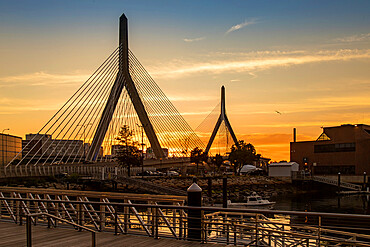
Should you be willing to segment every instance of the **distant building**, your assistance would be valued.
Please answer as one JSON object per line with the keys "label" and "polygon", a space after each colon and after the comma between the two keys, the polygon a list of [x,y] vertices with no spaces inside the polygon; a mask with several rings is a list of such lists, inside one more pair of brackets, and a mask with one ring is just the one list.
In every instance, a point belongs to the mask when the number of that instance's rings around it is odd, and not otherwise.
{"label": "distant building", "polygon": [[295,162],[281,162],[277,163],[273,163],[269,164],[268,168],[268,172],[269,176],[274,177],[291,177],[291,173],[299,170],[299,164]]}
{"label": "distant building", "polygon": [[[5,165],[9,163],[20,151],[21,153],[22,145],[22,138],[17,136],[6,134],[0,133],[0,163],[1,165]],[[17,158],[17,159],[21,159],[22,157],[20,154]]]}
{"label": "distant building", "polygon": [[[90,143],[85,143],[81,140],[75,140],[53,139],[51,135],[43,134],[26,134],[26,140],[22,140],[23,152],[22,150],[23,155],[27,160],[31,159],[35,160],[40,159],[43,161],[51,162],[52,161],[67,161],[71,162],[75,160],[79,161],[85,157],[90,147]],[[101,157],[103,153],[99,152],[99,156]],[[26,158],[26,153],[28,155]]]}
{"label": "distant building", "polygon": [[364,172],[370,173],[370,126],[362,124],[353,125],[349,124],[332,127],[324,127],[321,135],[314,141],[290,142],[290,160],[297,162],[302,170],[308,170],[315,174],[337,174],[339,171],[342,174],[353,174],[360,175]]}

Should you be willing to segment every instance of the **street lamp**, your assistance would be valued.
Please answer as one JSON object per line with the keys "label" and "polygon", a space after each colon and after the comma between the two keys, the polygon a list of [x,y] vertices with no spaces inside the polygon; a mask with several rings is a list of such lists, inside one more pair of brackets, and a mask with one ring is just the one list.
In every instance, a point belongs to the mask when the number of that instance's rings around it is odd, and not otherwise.
{"label": "street lamp", "polygon": [[83,154],[84,162],[86,158],[85,145],[85,132],[86,128],[88,125],[92,125],[92,123],[87,123],[89,124],[76,125],[78,126],[82,126],[83,128]]}
{"label": "street lamp", "polygon": [[[9,128],[5,128],[7,129],[3,129],[2,134],[2,162],[4,166],[6,162],[4,160],[4,131],[8,131],[11,129]],[[6,143],[5,141],[6,145],[5,149],[7,150],[7,140]]]}
{"label": "street lamp", "polygon": [[143,153],[144,146],[145,144],[143,142],[144,129],[147,125],[148,124],[144,125],[141,125],[137,124],[137,126],[141,128],[141,163],[142,169],[141,174],[142,172],[142,179],[144,175],[144,168]]}

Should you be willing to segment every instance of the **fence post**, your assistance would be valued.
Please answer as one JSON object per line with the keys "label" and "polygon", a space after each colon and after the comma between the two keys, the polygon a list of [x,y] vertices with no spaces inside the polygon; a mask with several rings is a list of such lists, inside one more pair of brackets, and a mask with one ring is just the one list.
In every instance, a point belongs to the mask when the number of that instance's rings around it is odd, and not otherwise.
{"label": "fence post", "polygon": [[[202,227],[201,210],[199,209],[189,209],[188,212],[188,239],[190,240],[201,241],[202,231]],[[197,207],[201,207],[202,205],[202,189],[195,183],[193,183],[187,190],[187,194],[188,206]]]}

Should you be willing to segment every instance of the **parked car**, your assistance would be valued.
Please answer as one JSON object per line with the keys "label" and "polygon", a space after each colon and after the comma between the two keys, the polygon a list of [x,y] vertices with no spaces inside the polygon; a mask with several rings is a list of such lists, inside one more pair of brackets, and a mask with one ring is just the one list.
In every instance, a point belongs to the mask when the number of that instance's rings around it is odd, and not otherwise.
{"label": "parked car", "polygon": [[140,176],[150,176],[154,175],[152,171],[145,171],[143,172],[138,173],[135,175]]}
{"label": "parked car", "polygon": [[175,171],[167,171],[167,176],[179,176],[179,173]]}

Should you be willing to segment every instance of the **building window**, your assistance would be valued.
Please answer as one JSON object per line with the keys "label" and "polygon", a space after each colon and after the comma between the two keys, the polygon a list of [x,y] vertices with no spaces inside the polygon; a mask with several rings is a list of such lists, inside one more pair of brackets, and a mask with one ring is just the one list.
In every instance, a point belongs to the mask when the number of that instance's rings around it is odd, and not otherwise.
{"label": "building window", "polygon": [[356,148],[355,147],[355,143],[341,143],[339,144],[334,144],[316,145],[314,147],[314,153],[322,153],[339,152],[354,152]]}
{"label": "building window", "polygon": [[329,174],[338,174],[339,171],[342,174],[350,175],[354,175],[355,173],[355,166],[351,165],[341,166],[334,165],[332,166],[326,165],[328,166],[315,166],[314,171],[314,172],[316,175]]}

